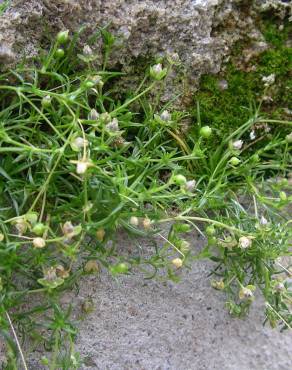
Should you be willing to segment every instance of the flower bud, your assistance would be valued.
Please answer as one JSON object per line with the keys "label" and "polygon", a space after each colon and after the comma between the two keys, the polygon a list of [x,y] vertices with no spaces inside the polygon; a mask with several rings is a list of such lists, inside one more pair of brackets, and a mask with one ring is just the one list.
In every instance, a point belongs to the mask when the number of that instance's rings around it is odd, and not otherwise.
{"label": "flower bud", "polygon": [[94,121],[98,120],[100,116],[98,112],[94,109],[91,109],[91,110],[88,115],[88,120],[92,120]]}
{"label": "flower bud", "polygon": [[72,223],[70,222],[72,221],[67,221],[63,224],[62,228],[63,234],[67,236],[68,235],[74,233],[74,227]]}
{"label": "flower bud", "polygon": [[256,131],[252,130],[249,135],[250,136],[250,140],[255,140],[256,136],[255,132]]}
{"label": "flower bud", "polygon": [[232,157],[229,161],[229,162],[231,165],[236,166],[241,162],[240,159],[239,159],[236,157]]}
{"label": "flower bud", "polygon": [[200,136],[202,136],[204,138],[209,138],[212,134],[212,129],[208,126],[203,126],[200,130]]}
{"label": "flower bud", "polygon": [[57,35],[57,42],[61,44],[65,44],[68,40],[69,36],[69,30],[63,30],[65,31],[60,31]]}
{"label": "flower bud", "polygon": [[160,63],[157,64],[150,67],[150,75],[153,79],[158,81],[163,79],[166,75],[167,73],[167,69],[162,67],[162,64]]}
{"label": "flower bud", "polygon": [[166,110],[165,110],[161,113],[160,118],[161,120],[165,122],[167,122],[171,120],[171,114]]}
{"label": "flower bud", "polygon": [[136,216],[132,216],[130,219],[130,224],[133,226],[138,226],[139,224],[139,220]]}
{"label": "flower bud", "polygon": [[279,194],[280,200],[282,201],[286,201],[287,199],[287,194],[283,191],[282,190]]}
{"label": "flower bud", "polygon": [[268,225],[268,220],[263,216],[261,216],[260,221],[260,225],[264,226]]}
{"label": "flower bud", "polygon": [[189,192],[193,192],[195,190],[196,186],[196,181],[194,180],[190,180],[186,182],[185,186],[185,190]]}
{"label": "flower bud", "polygon": [[45,239],[44,239],[40,237],[37,237],[33,239],[33,246],[36,248],[44,248],[46,244]]}
{"label": "flower bud", "polygon": [[48,95],[47,95],[42,98],[41,103],[42,107],[47,108],[51,106],[51,101],[52,103],[51,97]]}
{"label": "flower bud", "polygon": [[239,150],[241,149],[243,145],[243,141],[241,140],[237,140],[232,143],[232,148],[235,150]]}
{"label": "flower bud", "polygon": [[243,236],[239,238],[239,247],[242,249],[246,249],[250,247],[251,247],[252,243],[252,242],[251,238]]}
{"label": "flower bud", "polygon": [[71,148],[75,151],[78,152],[88,145],[88,140],[87,140],[82,137],[75,137],[70,144]]}
{"label": "flower bud", "polygon": [[0,241],[1,243],[4,239],[4,234],[2,233],[0,233]]}
{"label": "flower bud", "polygon": [[172,264],[177,268],[181,268],[183,265],[183,260],[180,258],[175,258],[172,260]]}
{"label": "flower bud", "polygon": [[119,131],[119,124],[117,119],[115,118],[113,118],[111,122],[108,123],[105,127],[108,132],[114,133]]}
{"label": "flower bud", "polygon": [[18,233],[18,235],[22,235],[26,232],[28,224],[27,226],[27,223],[22,219],[18,219],[16,222],[15,227]]}

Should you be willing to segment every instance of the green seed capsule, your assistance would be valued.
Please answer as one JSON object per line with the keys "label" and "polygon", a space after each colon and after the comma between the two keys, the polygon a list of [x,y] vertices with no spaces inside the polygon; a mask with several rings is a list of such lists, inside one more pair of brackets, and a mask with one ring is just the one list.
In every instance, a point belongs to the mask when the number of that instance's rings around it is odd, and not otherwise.
{"label": "green seed capsule", "polygon": [[57,35],[57,42],[60,44],[64,44],[68,41],[69,35],[69,30],[64,30],[66,31],[60,31]]}
{"label": "green seed capsule", "polygon": [[110,269],[111,273],[115,275],[116,274],[124,274],[128,272],[129,268],[127,264],[125,263],[120,263],[110,267]]}
{"label": "green seed capsule", "polygon": [[216,231],[213,225],[212,227],[211,225],[205,228],[207,229],[205,231],[208,236],[212,236],[215,235]]}
{"label": "green seed capsule", "polygon": [[282,201],[286,201],[287,199],[287,194],[283,191],[282,190],[279,194],[280,198]]}
{"label": "green seed capsule", "polygon": [[46,95],[46,96],[42,98],[41,105],[45,108],[49,108],[51,105],[51,97],[48,95]]}
{"label": "green seed capsule", "polygon": [[179,175],[174,175],[172,179],[175,184],[180,185],[185,185],[187,181],[185,176],[178,174]]}
{"label": "green seed capsule", "polygon": [[231,165],[236,166],[240,163],[240,159],[239,159],[236,157],[232,157],[229,162],[230,162]]}
{"label": "green seed capsule", "polygon": [[208,126],[203,126],[200,130],[200,136],[204,137],[205,138],[209,138],[212,134],[212,129]]}
{"label": "green seed capsule", "polygon": [[44,231],[45,233],[46,227],[43,223],[36,223],[33,228],[32,231],[35,234],[39,236],[43,235]]}
{"label": "green seed capsule", "polygon": [[61,59],[62,58],[63,58],[65,54],[64,49],[60,48],[58,49],[57,50],[55,54],[56,57]]}

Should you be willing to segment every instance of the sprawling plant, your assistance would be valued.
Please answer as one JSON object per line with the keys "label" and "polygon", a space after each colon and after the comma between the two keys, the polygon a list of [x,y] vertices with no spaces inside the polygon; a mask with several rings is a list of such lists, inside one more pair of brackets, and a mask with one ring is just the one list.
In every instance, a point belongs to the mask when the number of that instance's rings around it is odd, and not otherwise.
{"label": "sprawling plant", "polygon": [[[291,133],[291,122],[267,119],[256,109],[250,112],[250,119],[222,139],[218,132],[200,121],[199,105],[196,118],[185,111],[174,110],[171,103],[161,105],[159,95],[167,81],[170,70],[177,61],[175,55],[159,60],[147,70],[144,78],[134,91],[118,91],[117,80],[123,73],[107,71],[107,60],[115,39],[103,29],[104,61],[99,72],[92,66],[96,57],[89,45],[75,58],[76,35],[70,42],[67,30],[60,33],[48,54],[43,54],[33,67],[19,67],[0,76],[0,190],[0,327],[7,344],[7,369],[18,368],[18,360],[27,367],[21,341],[27,332],[32,343],[44,342],[47,349],[53,350],[51,358],[43,357],[42,362],[51,369],[63,368],[68,369],[78,368],[81,360],[74,350],[75,326],[70,319],[70,308],[61,306],[59,299],[66,289],[72,288],[80,276],[106,269],[114,276],[131,273],[138,268],[144,271],[146,278],[155,277],[159,271],[165,270],[164,277],[176,281],[182,268],[189,267],[193,259],[208,258],[215,262],[211,285],[226,293],[228,310],[234,315],[244,315],[253,301],[255,292],[261,291],[266,303],[266,318],[273,327],[291,328],[291,291],[288,286],[289,264],[282,256],[289,256],[290,221],[285,210],[290,200],[288,189],[291,184]],[[124,253],[118,247],[116,233],[122,229],[133,235],[153,238],[153,254],[143,254],[140,250]],[[205,246],[199,253],[187,239],[187,232],[200,232],[205,239]],[[167,236],[164,225],[171,225]]]}

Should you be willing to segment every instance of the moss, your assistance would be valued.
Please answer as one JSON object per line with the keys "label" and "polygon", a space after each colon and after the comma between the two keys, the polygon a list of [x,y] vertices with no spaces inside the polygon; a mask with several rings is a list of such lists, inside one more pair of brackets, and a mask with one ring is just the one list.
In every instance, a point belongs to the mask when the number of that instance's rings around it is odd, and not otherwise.
{"label": "moss", "polygon": [[[284,119],[288,118],[283,108],[287,108],[291,109],[292,93],[291,70],[292,72],[292,49],[288,46],[287,41],[292,29],[291,25],[286,24],[283,30],[279,31],[278,25],[269,20],[262,23],[262,31],[270,48],[259,55],[259,56],[252,58],[246,70],[240,70],[236,65],[235,57],[226,67],[224,73],[218,76],[210,75],[202,76],[199,93],[195,96],[195,100],[199,102],[201,118],[202,124],[207,124],[214,127],[219,137],[225,136],[226,132],[230,132],[250,118],[252,112],[260,101],[265,89],[262,81],[262,77],[275,73],[276,77],[276,83],[265,93],[274,100],[267,103],[263,103],[262,110],[269,115],[269,117]],[[224,79],[229,84],[227,89],[223,90],[219,88],[220,81]],[[234,51],[240,54],[242,44],[237,44]],[[195,107],[192,114],[197,115],[197,110]]]}

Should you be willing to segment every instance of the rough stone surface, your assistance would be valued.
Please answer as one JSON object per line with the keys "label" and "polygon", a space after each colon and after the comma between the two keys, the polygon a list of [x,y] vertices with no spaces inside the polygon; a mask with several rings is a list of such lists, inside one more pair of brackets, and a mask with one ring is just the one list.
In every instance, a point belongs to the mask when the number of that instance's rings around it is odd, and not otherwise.
{"label": "rough stone surface", "polygon": [[[150,0],[142,1],[128,0],[12,0],[10,5],[0,18],[0,63],[4,66],[8,66],[19,60],[24,56],[28,58],[36,54],[39,47],[48,45],[52,37],[61,29],[77,30],[82,26],[87,27],[81,42],[86,43],[88,36],[99,27],[109,24],[108,29],[118,37],[120,47],[116,48],[111,59],[112,65],[126,68],[136,62],[137,58],[150,60],[158,55],[164,55],[168,53],[177,53],[186,69],[188,77],[195,82],[202,73],[214,73],[219,72],[222,62],[228,55],[235,41],[247,36],[256,43],[263,41],[262,36],[256,26],[256,20],[261,10],[271,9],[282,17],[292,11],[289,2],[277,0]],[[94,46],[95,50],[99,50],[100,46],[97,42]]]}
{"label": "rough stone surface", "polygon": [[[82,370],[228,370],[290,370],[292,361],[291,345],[292,339],[292,332],[281,333],[277,330],[272,330],[267,326],[263,327],[263,303],[258,294],[249,315],[245,320],[231,318],[224,308],[224,294],[211,288],[208,276],[212,266],[210,262],[202,261],[195,263],[192,270],[183,272],[181,282],[177,284],[145,280],[138,274],[120,278],[116,281],[103,273],[100,277],[91,277],[82,280],[79,286],[79,294],[68,293],[64,298],[64,303],[73,303],[75,316],[80,317],[82,304],[89,299],[93,301],[94,311],[85,317],[79,326],[80,331],[77,341],[76,348],[85,360]],[[29,370],[43,370],[37,360],[41,354],[36,352],[30,357]],[[125,235],[119,234],[119,243],[121,252],[131,248],[132,243]],[[204,243],[195,234],[191,240],[193,248],[198,252]],[[146,241],[140,241],[141,249],[149,253],[150,243]]]}

